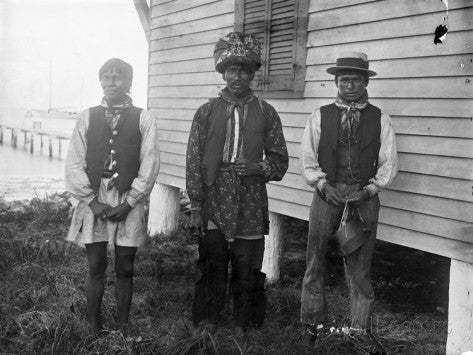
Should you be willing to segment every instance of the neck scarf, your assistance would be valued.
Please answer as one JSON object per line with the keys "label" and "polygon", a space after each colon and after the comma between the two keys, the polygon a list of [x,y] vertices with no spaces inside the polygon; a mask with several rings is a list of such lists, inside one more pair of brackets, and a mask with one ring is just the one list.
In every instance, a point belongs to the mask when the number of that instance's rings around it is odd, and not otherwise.
{"label": "neck scarf", "polygon": [[365,90],[364,94],[355,102],[348,102],[344,99],[338,94],[336,99],[334,103],[342,112],[341,121],[339,127],[339,137],[342,141],[346,142],[350,140],[356,140],[356,138],[360,124],[361,111],[369,104],[367,91]]}
{"label": "neck scarf", "polygon": [[116,104],[110,105],[107,101],[105,97],[103,97],[101,102],[101,106],[105,108],[105,119],[108,124],[112,130],[115,128],[119,120],[124,109],[129,108],[132,104],[132,99],[130,96],[126,95],[123,100]]}

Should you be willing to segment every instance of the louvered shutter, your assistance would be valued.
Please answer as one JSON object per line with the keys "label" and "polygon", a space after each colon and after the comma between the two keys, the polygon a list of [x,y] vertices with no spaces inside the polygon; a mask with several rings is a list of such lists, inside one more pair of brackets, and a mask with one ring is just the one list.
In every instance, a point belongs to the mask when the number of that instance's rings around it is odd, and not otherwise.
{"label": "louvered shutter", "polygon": [[305,64],[307,29],[308,0],[235,0],[235,29],[246,33],[255,34],[262,44],[263,65],[256,75],[251,87],[255,90],[264,90],[264,96],[272,93],[288,97],[292,94],[302,96],[305,82]]}
{"label": "louvered shutter", "polygon": [[262,43],[263,53],[263,66],[256,76],[254,82],[254,90],[292,90],[294,83],[294,72],[293,68],[294,58],[295,28],[295,0],[244,0],[243,31],[247,33],[255,34]]}

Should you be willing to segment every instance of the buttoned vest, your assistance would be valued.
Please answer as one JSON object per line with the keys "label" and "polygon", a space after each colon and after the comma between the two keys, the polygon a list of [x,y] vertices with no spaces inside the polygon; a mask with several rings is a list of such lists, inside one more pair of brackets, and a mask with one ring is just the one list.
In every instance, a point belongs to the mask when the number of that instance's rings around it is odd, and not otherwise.
{"label": "buttoned vest", "polygon": [[[359,165],[359,174],[361,187],[365,186],[369,183],[369,179],[375,176],[378,168],[378,158],[380,146],[381,118],[381,111],[378,107],[368,104],[366,108],[361,111],[360,124],[360,141],[357,145],[358,152],[353,152],[358,155]],[[318,150],[318,161],[321,168],[327,175],[326,178],[333,186],[337,180],[338,138],[339,128],[342,112],[334,103],[320,107],[321,117],[321,133]]]}
{"label": "buttoned vest", "polygon": [[[211,110],[207,122],[207,137],[206,137],[201,166],[203,181],[207,186],[213,186],[221,163],[223,158],[223,150],[225,142],[227,118],[229,117],[227,110],[230,106],[225,100],[219,97],[211,100]],[[242,129],[242,154],[244,158],[250,162],[258,162],[262,161],[264,148],[264,140],[266,125],[266,119],[259,101],[256,97],[248,103],[248,111],[246,120]],[[249,180],[250,176],[245,179]]]}
{"label": "buttoned vest", "polygon": [[95,191],[98,191],[100,184],[100,180],[104,171],[104,164],[111,150],[115,151],[114,157],[116,162],[114,172],[118,173],[115,184],[116,189],[122,193],[130,189],[132,181],[137,177],[140,164],[141,136],[139,126],[141,109],[133,106],[124,109],[118,122],[114,130],[111,129],[109,125],[105,120],[105,108],[101,106],[89,108],[90,116],[88,129],[86,135],[87,140],[86,163],[86,172],[89,179],[91,188]]}

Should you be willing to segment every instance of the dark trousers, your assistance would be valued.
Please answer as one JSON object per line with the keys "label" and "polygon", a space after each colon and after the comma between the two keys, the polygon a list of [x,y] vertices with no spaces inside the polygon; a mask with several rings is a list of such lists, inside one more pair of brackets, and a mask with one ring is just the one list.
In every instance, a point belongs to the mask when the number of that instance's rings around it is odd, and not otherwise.
{"label": "dark trousers", "polygon": [[[301,300],[301,322],[307,324],[316,324],[325,323],[327,316],[327,308],[325,294],[325,279],[326,261],[325,256],[328,238],[338,229],[344,207],[332,206],[324,200],[315,192],[310,210],[309,223],[309,230],[306,255],[306,270],[303,281]],[[351,327],[369,329],[374,299],[374,293],[371,283],[371,264],[376,235],[379,207],[379,197],[375,195],[364,202],[360,208],[360,213],[371,232],[370,239],[356,251],[344,258],[346,277],[350,293],[350,305]],[[351,185],[337,184],[336,189],[344,196],[358,189],[358,185]]]}
{"label": "dark trousers", "polygon": [[231,262],[232,269],[230,285],[230,289],[233,301],[233,314],[236,325],[242,327],[253,326],[259,326],[263,323],[265,311],[266,299],[264,295],[264,288],[265,274],[261,272],[264,249],[264,238],[253,240],[236,239],[232,243],[227,242],[222,234],[217,230],[208,230],[199,243],[199,259],[197,263],[202,275],[195,285],[193,308],[193,322],[195,326],[203,321],[209,323],[218,323],[220,313],[224,307],[227,293],[227,279],[229,262]]}

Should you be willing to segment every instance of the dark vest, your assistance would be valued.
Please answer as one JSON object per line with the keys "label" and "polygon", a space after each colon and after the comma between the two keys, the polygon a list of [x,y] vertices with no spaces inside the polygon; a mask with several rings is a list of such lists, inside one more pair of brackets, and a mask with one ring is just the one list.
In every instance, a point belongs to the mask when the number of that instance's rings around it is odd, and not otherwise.
{"label": "dark vest", "polygon": [[140,164],[141,134],[139,128],[141,109],[133,106],[124,110],[113,132],[105,119],[105,109],[101,106],[89,108],[90,119],[88,129],[86,135],[87,141],[86,164],[86,170],[90,183],[91,188],[95,191],[98,191],[106,159],[112,149],[116,151],[114,156],[117,163],[113,170],[119,174],[116,180],[115,185],[118,191],[122,193],[130,189],[132,181],[137,177]]}
{"label": "dark vest", "polygon": [[[214,184],[219,168],[223,158],[223,151],[225,140],[227,119],[228,115],[226,111],[229,104],[221,98],[211,99],[211,110],[207,122],[207,135],[201,164],[203,181],[206,185],[211,186]],[[242,128],[242,140],[243,157],[250,162],[258,162],[262,161],[264,148],[264,140],[266,124],[266,119],[261,107],[258,99],[254,98],[248,105],[248,112],[245,124]]]}
{"label": "dark vest", "polygon": [[[356,145],[358,150],[357,157],[359,160],[359,174],[361,187],[368,185],[369,179],[375,176],[378,168],[378,158],[380,146],[381,118],[381,110],[375,106],[369,104],[365,109],[361,111],[360,124],[360,143]],[[321,117],[321,133],[318,151],[318,161],[321,168],[327,175],[326,177],[330,184],[334,185],[337,177],[337,166],[338,156],[337,152],[338,146],[338,141],[339,123],[341,118],[342,112],[335,104],[320,107]]]}

